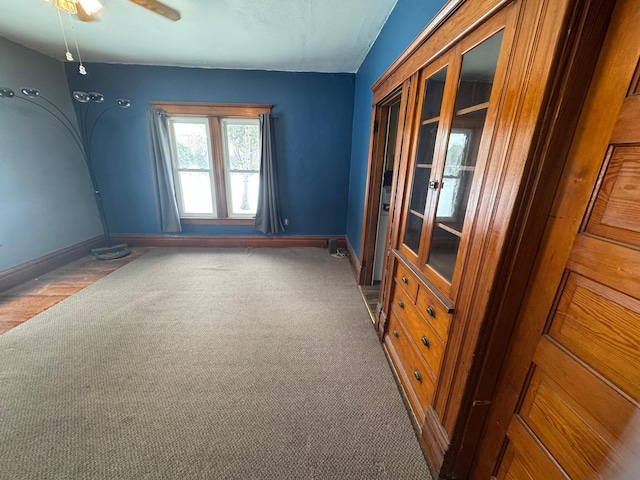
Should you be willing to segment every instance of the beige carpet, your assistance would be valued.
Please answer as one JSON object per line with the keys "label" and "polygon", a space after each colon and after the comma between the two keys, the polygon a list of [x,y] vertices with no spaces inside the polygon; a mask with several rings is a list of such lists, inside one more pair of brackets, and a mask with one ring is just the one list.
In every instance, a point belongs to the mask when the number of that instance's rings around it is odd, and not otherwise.
{"label": "beige carpet", "polygon": [[429,479],[429,474],[406,411],[346,259],[337,259],[320,249],[155,249],[18,327],[0,336],[0,479]]}

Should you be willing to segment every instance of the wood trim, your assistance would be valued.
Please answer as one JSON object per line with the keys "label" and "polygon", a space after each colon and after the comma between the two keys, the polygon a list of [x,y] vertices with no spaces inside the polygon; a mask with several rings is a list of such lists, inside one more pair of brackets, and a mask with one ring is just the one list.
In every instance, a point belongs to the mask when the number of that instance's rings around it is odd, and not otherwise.
{"label": "wood trim", "polygon": [[378,222],[380,203],[380,193],[382,186],[382,178],[380,174],[384,164],[384,154],[388,124],[388,117],[389,107],[382,105],[377,105],[373,107],[370,135],[369,155],[365,191],[364,213],[362,224],[362,233],[360,246],[361,270],[357,278],[358,284],[363,285],[371,283],[374,265]]}
{"label": "wood trim", "polygon": [[253,218],[184,218],[184,217],[179,220],[182,225],[215,225],[238,226],[255,226],[255,219]]}
{"label": "wood trim", "polygon": [[372,115],[366,185],[365,190],[366,194],[365,199],[360,250],[361,272],[358,278],[358,284],[363,285],[370,284],[373,277],[380,210],[380,193],[382,189],[384,166],[386,162],[386,150],[388,143],[387,136],[389,113],[393,105],[399,104],[398,119],[398,129],[396,133],[394,156],[394,166],[399,161],[402,142],[397,140],[402,138],[401,128],[404,123],[406,108],[406,100],[403,96],[403,89],[400,88],[373,108]]}
{"label": "wood trim", "polygon": [[393,73],[405,63],[422,44],[426,42],[431,35],[466,1],[464,0],[449,0],[418,35],[391,65],[387,69],[371,87],[373,91],[377,90],[382,82],[383,82]]}
{"label": "wood trim", "polygon": [[[401,141],[396,147],[399,158],[395,161],[392,184],[392,195],[389,212],[389,226],[386,241],[388,248],[398,243],[402,218],[402,207],[409,159],[410,159],[408,148],[413,128],[413,121],[419,87],[419,74],[415,73],[411,78],[405,80],[402,86],[402,102],[406,104],[406,110],[401,105],[401,110],[405,110]],[[379,336],[382,340],[386,330],[387,317],[385,312],[389,311],[393,281],[391,273],[395,267],[395,256],[389,252],[384,261],[382,279],[380,287],[381,294],[380,299],[382,310],[377,327]]]}
{"label": "wood trim", "polygon": [[374,101],[387,95],[408,77],[436,59],[478,26],[515,0],[451,0],[441,11],[405,51],[395,63],[390,66],[373,85],[374,95]]}
{"label": "wood trim", "polygon": [[[499,269],[480,261],[476,279],[469,273],[470,292],[494,291],[491,297],[476,294],[466,313],[468,327],[464,333],[466,346],[455,370],[468,370],[469,390],[478,380],[478,362],[491,361],[485,355],[485,333],[500,317],[504,323],[501,328],[494,331],[498,337],[509,336],[517,308],[517,298],[521,298],[527,278],[526,269],[531,267],[531,257],[515,255],[522,249],[534,252],[542,229],[536,218],[548,211],[552,194],[561,170],[556,158],[565,156],[587,84],[582,80],[590,76],[589,68],[594,65],[596,53],[581,46],[586,55],[577,62],[574,47],[584,41],[584,35],[597,37],[608,17],[595,19],[593,26],[596,33],[580,28],[581,12],[594,12],[593,3],[565,2],[561,4],[541,3],[539,12],[542,29],[532,33],[532,50],[537,66],[522,65],[532,71],[531,85],[541,86],[522,90],[520,113],[514,123],[518,130],[527,128],[534,132],[526,161],[506,160],[502,175],[510,175],[513,180],[506,180],[511,188],[502,187],[498,190],[502,205],[488,205],[479,209],[485,212],[477,231],[495,231],[493,225],[502,223],[501,247],[496,246],[496,238],[490,239],[483,248],[476,250],[477,257],[486,257],[486,252],[502,250],[507,255]],[[465,395],[462,402],[452,401],[463,396],[462,379],[460,375],[448,396],[447,414],[449,427],[459,418],[468,423],[465,428],[457,428],[452,451],[460,447],[459,457],[448,460],[448,468],[467,469],[473,454],[462,447],[472,449],[478,438],[479,425],[486,414],[493,391],[487,383],[479,395],[472,399]],[[544,100],[536,108],[542,113],[537,126],[525,127],[531,121],[523,113],[533,106],[531,100],[525,100],[529,94]],[[482,328],[470,321],[472,314],[483,305],[491,305]],[[548,52],[540,40],[549,36],[543,30],[553,27],[554,37],[566,31],[572,34],[543,41],[548,45],[559,45]],[[536,88],[541,89],[544,83],[535,80],[536,72],[550,72],[550,86],[535,93]],[[525,144],[508,146],[511,158],[515,159],[522,155],[517,153]],[[501,365],[495,363],[483,372],[488,377],[495,374]],[[537,118],[539,113],[530,113],[529,118]],[[532,13],[523,11],[523,17],[530,17]],[[510,220],[507,212],[512,212]]]}
{"label": "wood trim", "polygon": [[345,247],[349,255],[350,262],[351,266],[356,281],[360,286],[361,273],[362,269],[360,261],[356,255],[352,245],[348,237],[345,237]]}
{"label": "wood trim", "polygon": [[[513,44],[500,103],[496,129],[501,134],[494,137],[484,183],[478,196],[479,202],[469,233],[469,248],[457,300],[457,311],[452,323],[446,358],[442,368],[440,388],[436,395],[435,407],[447,432],[451,432],[452,441],[458,441],[456,425],[465,418],[460,412],[470,376],[470,370],[477,357],[476,350],[481,328],[488,318],[485,314],[498,277],[499,254],[504,251],[512,223],[512,210],[524,184],[525,169],[532,166],[531,150],[537,130],[539,116],[548,97],[548,77],[558,57],[559,49],[558,42],[565,31],[567,3],[572,0],[523,0],[510,5],[515,9],[510,12],[509,20],[512,24],[505,29],[505,41]],[[515,34],[513,42],[507,39]]]}
{"label": "wood trim", "polygon": [[[594,70],[594,66],[613,3],[603,0],[594,2],[575,2],[587,15],[588,22],[569,28],[578,38],[573,50],[568,49],[566,57],[571,69],[565,83],[556,84],[569,97],[557,107],[566,107],[567,111],[549,109],[545,119],[558,115],[554,130],[550,130],[550,143],[540,143],[540,158],[544,167],[540,169],[538,178],[532,178],[534,192],[515,214],[516,218],[527,215],[527,224],[515,235],[513,247],[516,251],[505,273],[501,294],[493,313],[496,319],[491,336],[479,390],[492,402],[475,456],[472,472],[473,478],[487,478],[492,472],[500,451],[502,443],[528,373],[533,355],[564,272],[567,258],[600,169],[600,164],[594,165],[592,159],[604,156],[613,127],[624,98],[620,93],[626,91],[635,66],[637,52],[629,45],[625,50],[625,37],[611,38],[605,41],[600,62]],[[610,25],[625,23],[627,32],[634,31],[638,16],[631,2],[618,2],[619,15],[615,13]],[[576,91],[576,86],[589,87],[585,79],[592,76],[594,80],[586,100],[575,104],[581,93]],[[552,179],[555,168],[564,169],[556,197],[552,198],[556,182]],[[529,265],[535,253],[531,276],[513,276],[513,272]],[[582,113],[575,129],[569,115],[573,108]],[[487,373],[492,369],[498,370],[502,366],[498,380],[492,384]],[[565,141],[581,146],[568,148]],[[519,279],[509,287],[508,282]],[[553,201],[551,212],[548,205]],[[516,285],[524,281],[527,285]],[[615,55],[608,52],[617,50]]]}
{"label": "wood trim", "polygon": [[[483,38],[499,27],[504,29],[503,43],[496,68],[495,83],[501,87],[493,90],[500,95],[492,100],[495,105],[492,114],[490,109],[486,127],[502,133],[498,135],[488,134],[491,141],[483,145],[486,157],[476,172],[483,184],[476,183],[470,194],[469,205],[477,204],[476,213],[465,227],[468,237],[466,245],[462,245],[456,265],[465,272],[459,279],[459,287],[452,284],[448,291],[456,304],[433,406],[452,442],[457,439],[459,421],[463,423],[464,415],[459,415],[467,385],[471,379],[469,369],[476,359],[475,352],[480,328],[483,324],[488,303],[484,303],[492,290],[501,244],[508,231],[510,209],[494,211],[496,201],[510,202],[519,186],[518,173],[526,159],[537,116],[542,102],[548,65],[540,65],[542,61],[552,62],[541,54],[535,59],[530,50],[536,43],[533,33],[537,24],[541,2],[532,1],[526,5],[526,1],[511,4],[497,16],[483,26],[484,34],[479,30],[472,35]],[[459,445],[453,444],[446,449],[445,464],[439,466],[444,471],[452,467],[446,460],[455,455]],[[529,84],[526,78],[532,74],[526,66],[528,62],[537,65],[536,76]],[[524,118],[527,123],[519,122],[520,108],[525,102],[525,97],[529,100]],[[521,151],[516,155],[510,155],[515,144]],[[489,242],[497,242],[491,249],[486,248]],[[507,195],[500,197],[505,183]],[[551,49],[555,44],[551,41],[545,47]],[[525,25],[518,25],[519,18]]]}
{"label": "wood trim", "polygon": [[106,244],[104,235],[100,235],[84,241],[37,258],[0,272],[0,292],[9,289],[80,258],[90,253],[91,249],[104,246]]}
{"label": "wood trim", "polygon": [[337,238],[338,246],[344,248],[346,244],[344,236],[269,236],[247,235],[178,235],[144,234],[111,234],[113,241],[119,243],[125,243],[135,247],[188,247],[221,248],[244,247],[265,248],[312,247],[324,248],[329,238]]}
{"label": "wood trim", "polygon": [[175,102],[151,101],[150,104],[155,108],[161,109],[170,115],[187,115],[210,116],[254,116],[256,117],[261,114],[270,113],[273,105],[261,104],[241,104],[219,103],[197,102]]}
{"label": "wood trim", "polygon": [[440,468],[444,460],[444,455],[450,443],[447,433],[442,426],[438,415],[431,404],[426,411],[420,439],[430,459],[429,466],[432,470],[432,474],[434,478],[441,478],[439,474]]}
{"label": "wood trim", "polygon": [[[411,137],[411,131],[413,127],[413,119],[416,102],[416,94],[419,74],[415,74],[403,82],[400,104],[400,109],[404,124],[398,124],[399,142],[396,142],[396,159],[393,168],[393,178],[391,182],[391,201],[389,207],[389,226],[385,240],[386,248],[390,249],[392,245],[396,245],[400,234],[400,220],[402,216],[402,206],[408,159],[408,142]],[[382,278],[380,284],[380,297],[378,303],[381,312],[378,316],[378,335],[381,339],[384,335],[387,323],[387,313],[391,299],[391,288],[393,281],[391,274],[395,265],[393,256],[390,251],[386,253],[382,267]]]}

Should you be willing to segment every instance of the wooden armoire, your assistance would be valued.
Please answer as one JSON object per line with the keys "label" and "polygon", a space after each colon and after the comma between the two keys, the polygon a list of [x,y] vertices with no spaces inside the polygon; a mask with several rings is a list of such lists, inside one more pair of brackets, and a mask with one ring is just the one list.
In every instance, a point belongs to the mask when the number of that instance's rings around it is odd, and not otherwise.
{"label": "wooden armoire", "polygon": [[[433,474],[441,478],[598,478],[611,455],[619,465],[638,455],[624,442],[621,430],[638,408],[640,357],[640,149],[638,102],[638,32],[640,1],[631,0],[451,0],[374,85],[371,157],[380,151],[384,135],[376,128],[391,98],[401,98],[385,262],[375,324],[407,400]],[[571,217],[556,222],[563,204],[568,204]]]}

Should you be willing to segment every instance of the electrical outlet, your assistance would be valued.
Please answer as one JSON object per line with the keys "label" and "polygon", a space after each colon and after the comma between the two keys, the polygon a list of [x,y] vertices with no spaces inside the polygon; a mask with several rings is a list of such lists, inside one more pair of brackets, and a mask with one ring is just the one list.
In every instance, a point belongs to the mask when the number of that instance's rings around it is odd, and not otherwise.
{"label": "electrical outlet", "polygon": [[283,220],[283,225],[285,225],[285,226],[289,224],[289,220],[286,218],[284,219]]}

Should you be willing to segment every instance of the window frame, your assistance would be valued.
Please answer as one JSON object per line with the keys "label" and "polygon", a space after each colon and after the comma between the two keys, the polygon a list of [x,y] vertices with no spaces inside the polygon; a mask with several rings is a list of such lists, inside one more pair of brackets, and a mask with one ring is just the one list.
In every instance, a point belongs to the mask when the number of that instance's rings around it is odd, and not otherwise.
{"label": "window frame", "polygon": [[[249,125],[257,123],[260,129],[259,118],[255,119],[250,117],[220,117],[220,129],[222,137],[222,148],[223,152],[222,159],[226,186],[231,186],[231,174],[239,172],[255,173],[260,174],[260,169],[243,169],[245,170],[232,169],[230,162],[229,141],[228,143],[226,124],[242,124]],[[233,209],[232,195],[232,188],[226,188],[226,196],[227,214]],[[255,218],[255,214],[234,214],[234,216],[228,218]],[[261,150],[262,142],[261,137],[259,147]]]}
{"label": "window frame", "polygon": [[[202,225],[254,225],[256,216],[230,216],[231,192],[226,163],[225,148],[222,127],[223,119],[229,118],[250,119],[258,119],[260,114],[270,113],[273,105],[261,104],[237,104],[193,102],[173,102],[151,101],[153,108],[160,109],[166,112],[168,118],[202,118],[207,120],[209,127],[208,135],[212,177],[214,217],[203,214],[199,214],[184,216],[180,213],[180,220],[181,224]],[[180,196],[177,200],[181,206],[182,198],[178,185],[175,193]],[[173,131],[170,131],[172,142],[171,148],[173,157],[175,147],[173,140]],[[172,167],[174,178],[177,170],[172,158]]]}
{"label": "window frame", "polygon": [[[209,180],[211,192],[215,192],[218,188],[215,184],[214,163],[212,148],[211,132],[210,121],[208,117],[185,116],[173,116],[168,117],[171,154],[172,173],[173,177],[177,203],[179,208],[180,218],[190,219],[191,218],[210,218],[207,213],[193,214],[184,214],[185,207],[181,177],[181,172],[190,172],[205,173],[209,174]],[[205,129],[207,144],[207,156],[208,168],[181,168],[178,162],[177,147],[175,131],[173,127],[173,123],[188,123],[205,125]],[[211,215],[214,215],[218,208],[215,194],[212,199],[212,211]]]}

